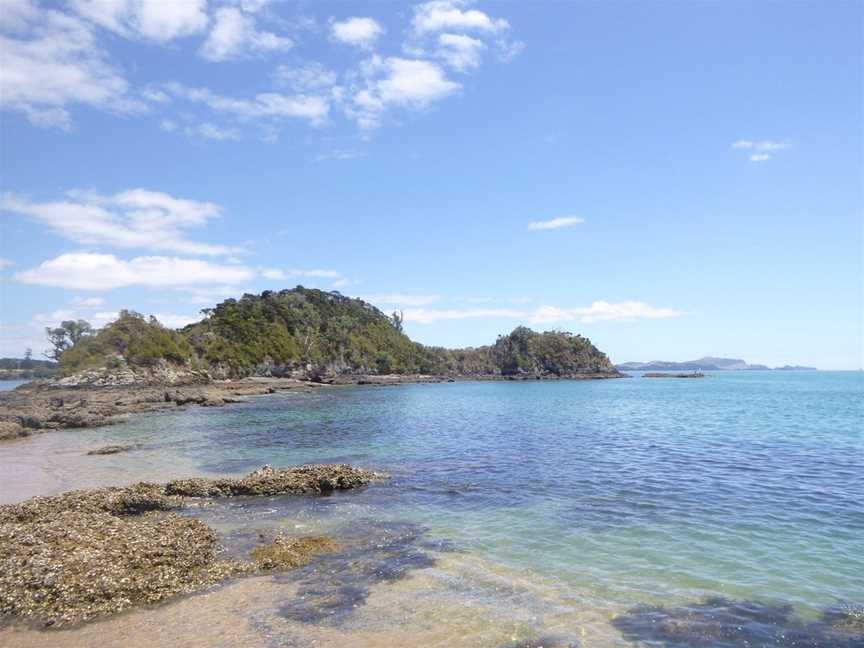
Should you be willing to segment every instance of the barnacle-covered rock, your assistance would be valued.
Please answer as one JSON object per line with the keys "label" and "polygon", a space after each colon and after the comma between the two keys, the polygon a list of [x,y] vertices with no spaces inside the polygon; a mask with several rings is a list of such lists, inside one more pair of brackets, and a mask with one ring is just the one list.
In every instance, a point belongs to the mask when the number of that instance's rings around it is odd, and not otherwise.
{"label": "barnacle-covered rock", "polygon": [[335,551],[339,545],[332,539],[326,536],[315,536],[291,537],[279,535],[272,542],[252,550],[251,556],[256,566],[264,570],[285,569],[292,569],[309,563],[314,555]]}
{"label": "barnacle-covered rock", "polygon": [[193,497],[256,496],[271,496],[287,494],[326,494],[336,490],[342,490],[360,487],[383,477],[381,474],[343,464],[314,464],[294,468],[280,469],[267,465],[240,479],[211,479],[199,478],[172,481],[166,484],[166,494]]}
{"label": "barnacle-covered rock", "polygon": [[289,569],[308,563],[315,554],[334,550],[337,544],[328,537],[277,537],[272,543],[255,549],[250,562],[220,559],[216,533],[199,520],[168,512],[183,505],[184,497],[194,498],[248,495],[319,494],[361,486],[384,475],[346,465],[313,465],[277,470],[268,465],[240,479],[182,479],[166,485],[143,483],[127,486],[73,491],[50,497],[36,497],[17,504],[0,506],[0,615],[21,618],[43,626],[58,627],[87,621],[137,606],[156,603],[176,595],[195,591],[230,577],[260,570]]}
{"label": "barnacle-covered rock", "polygon": [[193,591],[247,569],[241,563],[217,560],[217,541],[215,533],[200,521],[174,514],[129,517],[100,512],[67,510],[56,515],[24,523],[0,523],[0,613],[24,618],[44,626],[63,626],[118,612],[134,606],[156,603],[177,594]]}

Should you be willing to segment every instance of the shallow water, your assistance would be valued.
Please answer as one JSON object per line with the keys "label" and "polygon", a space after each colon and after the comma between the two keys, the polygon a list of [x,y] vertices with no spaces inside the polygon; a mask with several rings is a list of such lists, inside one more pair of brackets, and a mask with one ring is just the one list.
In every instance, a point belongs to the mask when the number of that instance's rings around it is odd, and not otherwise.
{"label": "shallow water", "polygon": [[[271,395],[223,408],[195,408],[139,417],[112,428],[51,433],[0,446],[0,499],[7,501],[77,487],[199,474],[241,474],[261,465],[340,461],[390,472],[392,480],[360,491],[317,499],[233,500],[191,512],[221,532],[229,551],[246,552],[260,532],[329,533],[342,542],[342,550],[292,574],[241,581],[211,593],[60,634],[15,631],[3,644],[126,645],[137,624],[159,624],[161,639],[193,645],[200,639],[177,612],[182,606],[235,636],[234,645],[429,645],[861,646],[859,637],[836,634],[823,620],[841,603],[864,604],[864,375],[857,372],[726,372],[695,380],[630,380],[570,382],[467,383],[343,388]],[[86,456],[85,450],[108,443],[138,443],[141,447],[120,455]],[[137,645],[155,645],[153,636],[137,638]]]}
{"label": "shallow water", "polygon": [[31,381],[25,380],[0,380],[0,391],[7,391],[12,390],[16,388],[21,385],[25,384]]}

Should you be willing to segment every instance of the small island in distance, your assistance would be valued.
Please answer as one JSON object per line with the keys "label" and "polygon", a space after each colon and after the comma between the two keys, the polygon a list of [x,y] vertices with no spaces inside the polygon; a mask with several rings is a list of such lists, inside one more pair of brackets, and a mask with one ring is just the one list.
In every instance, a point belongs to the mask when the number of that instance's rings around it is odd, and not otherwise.
{"label": "small island in distance", "polygon": [[660,371],[765,371],[769,370],[784,371],[817,371],[815,367],[795,365],[788,365],[772,368],[768,366],[759,364],[750,364],[742,359],[705,356],[696,360],[679,362],[669,361],[627,362],[615,365],[619,371],[649,371],[653,372]]}

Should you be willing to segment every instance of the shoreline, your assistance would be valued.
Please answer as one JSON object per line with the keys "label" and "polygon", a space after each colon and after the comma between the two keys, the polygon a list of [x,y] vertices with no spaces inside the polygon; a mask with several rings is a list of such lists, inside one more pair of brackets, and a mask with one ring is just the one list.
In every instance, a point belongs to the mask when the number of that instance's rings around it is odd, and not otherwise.
{"label": "shoreline", "polygon": [[496,376],[450,376],[415,374],[367,375],[338,376],[326,381],[315,381],[292,378],[252,377],[231,380],[181,384],[157,383],[110,385],[65,385],[52,381],[34,381],[0,393],[0,442],[27,437],[37,433],[70,428],[96,428],[120,422],[128,415],[153,412],[191,405],[215,407],[244,401],[244,397],[299,390],[303,391],[342,386],[388,386],[453,382],[487,382],[555,380],[586,380],[624,378],[625,374],[588,373],[563,376]]}

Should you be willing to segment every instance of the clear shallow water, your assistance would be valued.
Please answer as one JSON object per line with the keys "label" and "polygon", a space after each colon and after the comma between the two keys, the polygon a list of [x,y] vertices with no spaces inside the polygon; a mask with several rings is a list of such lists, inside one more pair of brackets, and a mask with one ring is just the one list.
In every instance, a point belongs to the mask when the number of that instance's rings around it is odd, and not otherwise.
{"label": "clear shallow water", "polygon": [[0,391],[6,391],[15,389],[16,387],[31,381],[25,380],[0,380]]}
{"label": "clear shallow water", "polygon": [[[200,474],[239,474],[262,465],[343,461],[390,472],[392,481],[360,491],[317,500],[287,498],[230,501],[195,513],[225,534],[227,544],[239,550],[255,540],[252,531],[280,527],[296,533],[327,532],[345,540],[345,550],[297,573],[277,578],[264,623],[271,638],[292,636],[303,646],[314,628],[359,636],[380,621],[382,600],[396,609],[413,600],[414,606],[400,618],[407,637],[437,623],[443,645],[517,645],[519,641],[547,637],[547,645],[851,645],[855,640],[826,633],[819,616],[842,602],[864,602],[864,374],[852,372],[713,373],[703,380],[643,379],[573,382],[462,383],[340,388],[266,396],[224,408],[193,409],[137,418],[108,429],[53,433],[0,447],[0,466],[15,467],[0,478],[4,500],[79,486]],[[140,443],[142,448],[119,456],[85,457],[82,451],[108,442]],[[387,645],[387,628],[367,645]],[[466,619],[453,611],[468,607],[477,613]],[[507,630],[501,636],[490,634],[489,623]]]}

